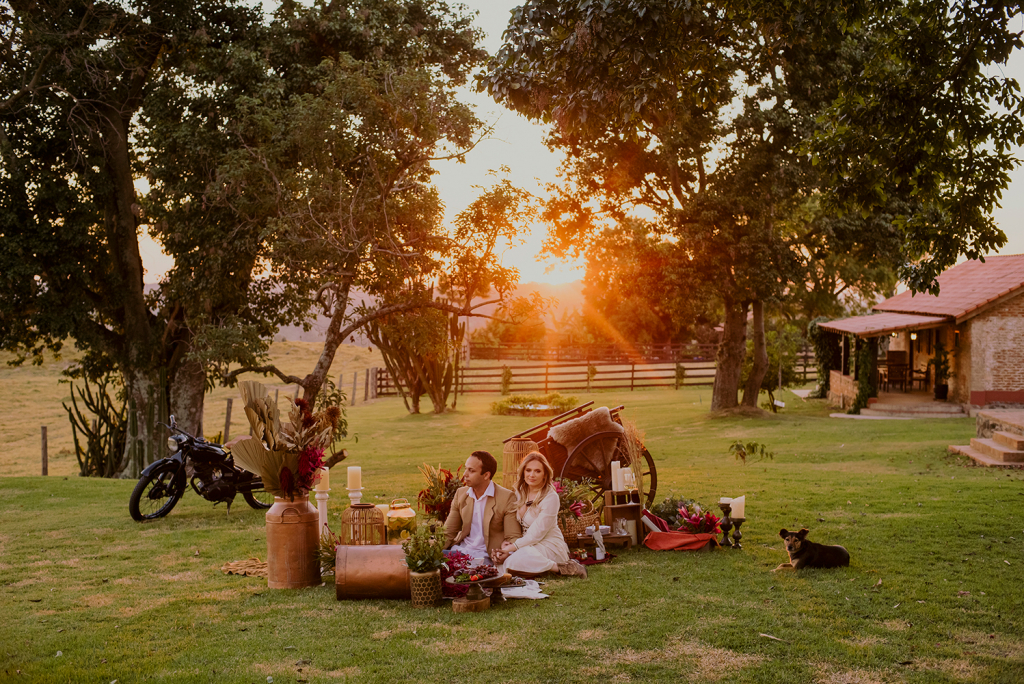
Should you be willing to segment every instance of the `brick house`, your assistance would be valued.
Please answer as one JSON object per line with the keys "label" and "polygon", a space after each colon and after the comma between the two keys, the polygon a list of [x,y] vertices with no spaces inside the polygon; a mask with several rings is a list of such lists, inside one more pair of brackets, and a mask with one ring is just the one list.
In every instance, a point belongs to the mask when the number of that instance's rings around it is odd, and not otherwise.
{"label": "brick house", "polygon": [[830,400],[837,405],[848,405],[856,394],[856,383],[850,375],[848,358],[852,353],[851,340],[880,343],[880,359],[887,354],[900,359],[910,367],[912,382],[924,390],[932,389],[934,382],[928,363],[934,356],[936,345],[941,342],[950,355],[949,401],[964,405],[981,407],[995,403],[1024,404],[1024,259],[1024,254],[986,257],[985,262],[975,260],[963,262],[938,276],[940,291],[938,296],[905,292],[886,300],[874,307],[875,314],[832,321],[822,325],[823,329],[842,335],[842,364],[830,374]]}

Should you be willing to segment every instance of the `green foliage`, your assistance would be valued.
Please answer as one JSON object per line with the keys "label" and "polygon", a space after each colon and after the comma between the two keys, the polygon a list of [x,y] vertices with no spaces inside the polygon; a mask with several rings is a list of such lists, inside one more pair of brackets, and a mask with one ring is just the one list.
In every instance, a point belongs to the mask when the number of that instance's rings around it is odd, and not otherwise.
{"label": "green foliage", "polygon": [[[79,475],[84,476],[113,477],[118,474],[125,450],[127,406],[124,401],[123,392],[117,391],[117,375],[109,374],[97,381],[95,391],[86,378],[77,389],[71,382],[71,406],[61,402],[71,422],[75,452],[79,465]],[[92,420],[79,408],[79,401],[93,418]],[[83,447],[79,436],[86,442]],[[113,390],[115,397],[110,396]]]}
{"label": "green foliage", "polygon": [[418,526],[402,544],[402,548],[405,553],[405,561],[410,571],[424,573],[440,569],[445,563],[443,553],[443,541],[435,538],[427,526]]}
{"label": "green foliage", "polygon": [[754,441],[743,442],[742,440],[737,440],[729,446],[729,452],[733,454],[737,460],[741,460],[744,465],[748,464],[748,458],[753,458],[752,463],[756,463],[767,459],[770,460],[774,458],[774,453],[764,444]]}
{"label": "green foliage", "polygon": [[677,389],[685,384],[686,372],[685,366],[681,363],[677,363],[675,369],[675,388]]}
{"label": "green foliage", "polygon": [[811,321],[808,327],[807,336],[814,349],[818,380],[816,388],[809,396],[813,398],[826,398],[830,387],[830,370],[835,366],[838,353],[837,334],[824,330],[820,324],[829,321],[827,317],[822,316]]}
{"label": "green foliage", "polygon": [[319,540],[317,552],[317,556],[320,566],[324,571],[333,573],[335,571],[337,555],[337,547],[342,544],[342,539],[331,531],[327,525],[324,525]]}
{"label": "green foliage", "polygon": [[491,413],[495,415],[516,415],[518,410],[545,406],[556,410],[560,413],[571,409],[578,405],[578,398],[574,396],[563,396],[556,392],[545,395],[513,395],[491,404]]}
{"label": "green foliage", "polygon": [[[877,359],[878,349],[877,342],[878,338],[870,338],[861,342],[861,346],[855,357],[855,371],[858,382],[858,391],[854,401],[847,413],[854,414],[859,414],[861,409],[866,408],[871,397],[876,397],[878,393],[877,382]],[[855,343],[855,338],[851,343]]]}
{"label": "green foliage", "polygon": [[506,365],[502,365],[501,384],[501,395],[508,395],[510,391],[513,380],[513,372],[511,368]]}
{"label": "green foliage", "polygon": [[944,342],[940,339],[936,341],[933,359],[929,360],[928,364],[933,370],[935,384],[945,384],[949,377],[950,370],[949,353],[945,348]]}
{"label": "green foliage", "polygon": [[[785,389],[801,383],[801,377],[795,372],[802,339],[795,326],[785,325],[780,330],[767,330],[765,334],[766,349],[769,362],[768,369],[762,379],[760,390],[768,394],[768,405],[773,412],[778,412],[778,408],[775,404],[775,394],[780,388]],[[747,341],[748,352],[744,360],[743,373],[745,379],[753,367],[752,341]]]}
{"label": "green foliage", "polygon": [[700,506],[699,502],[689,498],[681,496],[671,495],[658,503],[654,504],[650,510],[655,515],[663,519],[668,523],[670,528],[674,530],[679,528],[683,521],[680,510],[695,510]]}

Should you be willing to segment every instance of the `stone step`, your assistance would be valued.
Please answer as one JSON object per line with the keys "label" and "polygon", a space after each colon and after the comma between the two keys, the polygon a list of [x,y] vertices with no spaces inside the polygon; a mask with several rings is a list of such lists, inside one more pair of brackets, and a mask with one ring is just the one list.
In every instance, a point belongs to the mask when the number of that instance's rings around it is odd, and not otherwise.
{"label": "stone step", "polygon": [[1008,463],[996,460],[989,456],[980,452],[968,445],[952,445],[948,447],[949,452],[961,454],[970,458],[979,465],[991,467],[1003,467],[1024,468],[1024,464],[1020,463]]}
{"label": "stone step", "polygon": [[903,410],[881,410],[876,408],[877,404],[861,410],[861,415],[872,416],[879,416],[908,418],[927,419],[962,418],[967,415],[961,411],[957,413],[949,412],[937,413],[939,412],[922,412]]}
{"label": "stone step", "polygon": [[929,413],[946,414],[963,415],[963,408],[958,404],[954,404],[942,402],[905,404],[901,403],[881,402],[874,402],[868,407],[874,410],[887,411],[894,411],[904,413]]}
{"label": "stone step", "polygon": [[998,461],[1005,463],[1024,463],[1024,451],[1013,449],[998,443],[995,440],[986,438],[973,438],[971,441],[971,447],[980,452]]}
{"label": "stone step", "polygon": [[996,442],[1014,450],[1024,450],[1024,435],[1016,434],[1003,431],[997,431],[993,433],[993,438]]}

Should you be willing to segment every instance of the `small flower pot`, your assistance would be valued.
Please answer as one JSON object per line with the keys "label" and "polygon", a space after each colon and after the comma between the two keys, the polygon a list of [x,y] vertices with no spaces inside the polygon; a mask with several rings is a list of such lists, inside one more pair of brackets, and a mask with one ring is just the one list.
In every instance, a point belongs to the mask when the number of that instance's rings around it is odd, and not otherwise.
{"label": "small flower pot", "polygon": [[409,575],[411,594],[411,600],[413,608],[426,608],[440,606],[442,599],[442,589],[440,569],[424,573],[409,571]]}

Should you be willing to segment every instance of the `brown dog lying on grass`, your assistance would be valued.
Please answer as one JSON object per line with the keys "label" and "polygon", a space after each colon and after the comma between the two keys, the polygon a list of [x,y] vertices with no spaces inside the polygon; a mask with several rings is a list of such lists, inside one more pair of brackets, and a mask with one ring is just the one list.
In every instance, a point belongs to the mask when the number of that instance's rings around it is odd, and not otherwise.
{"label": "brown dog lying on grass", "polygon": [[831,568],[849,566],[850,560],[850,555],[844,547],[837,545],[825,545],[807,541],[806,536],[809,531],[806,527],[797,532],[791,532],[785,529],[780,530],[779,535],[784,541],[791,562],[780,564],[773,572],[783,569],[799,570],[805,568]]}

